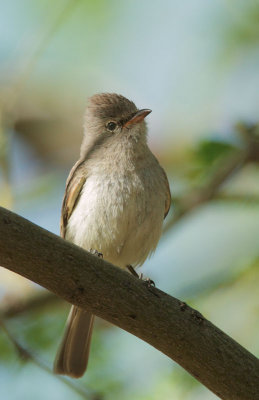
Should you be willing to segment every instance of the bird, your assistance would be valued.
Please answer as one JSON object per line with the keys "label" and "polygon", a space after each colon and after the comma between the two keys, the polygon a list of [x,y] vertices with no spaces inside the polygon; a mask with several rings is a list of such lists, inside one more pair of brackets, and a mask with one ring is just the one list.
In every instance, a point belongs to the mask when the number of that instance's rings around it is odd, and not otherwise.
{"label": "bird", "polygon": [[[61,237],[89,251],[93,250],[103,255],[104,259],[116,266],[134,273],[134,268],[142,265],[147,258],[155,251],[162,232],[163,221],[169,211],[171,203],[171,195],[167,175],[150,149],[147,142],[147,127],[145,119],[150,113],[151,109],[138,109],[133,102],[120,94],[112,93],[98,93],[88,99],[84,120],[84,130],[79,159],[72,168],[68,177],[62,207],[60,229]],[[94,318],[91,312],[72,305],[67,321],[63,338],[60,344],[54,363],[54,372],[76,378],[82,377],[87,368]]]}

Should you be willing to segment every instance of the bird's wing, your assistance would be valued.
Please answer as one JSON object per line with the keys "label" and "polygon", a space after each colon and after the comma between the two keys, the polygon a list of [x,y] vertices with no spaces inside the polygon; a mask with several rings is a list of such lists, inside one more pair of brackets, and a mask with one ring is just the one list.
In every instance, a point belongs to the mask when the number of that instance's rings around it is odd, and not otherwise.
{"label": "bird's wing", "polygon": [[171,205],[171,195],[170,188],[167,176],[163,168],[162,169],[162,170],[165,182],[166,187],[166,191],[165,208],[164,217],[165,219],[170,209]]}
{"label": "bird's wing", "polygon": [[71,170],[69,175],[67,179],[66,186],[65,194],[63,199],[61,215],[60,228],[60,233],[61,237],[65,238],[66,233],[66,229],[68,221],[73,211],[78,199],[83,186],[86,180],[86,175],[83,171],[83,166],[84,160],[78,160]]}

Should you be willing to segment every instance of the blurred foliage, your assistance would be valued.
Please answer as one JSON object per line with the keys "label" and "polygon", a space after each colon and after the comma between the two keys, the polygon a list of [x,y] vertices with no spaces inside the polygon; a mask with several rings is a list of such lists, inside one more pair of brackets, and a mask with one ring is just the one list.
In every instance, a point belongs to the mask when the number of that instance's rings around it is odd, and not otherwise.
{"label": "blurred foliage", "polygon": [[186,189],[192,187],[196,187],[205,183],[210,178],[214,171],[218,169],[223,161],[237,151],[237,147],[233,144],[226,141],[213,139],[213,135],[211,138],[204,139],[200,141],[193,147],[188,149],[189,157],[189,170],[185,172],[185,177],[188,178],[188,183]]}
{"label": "blurred foliage", "polygon": [[14,350],[14,348],[8,337],[5,334],[1,328],[0,330],[0,347],[1,359],[1,363],[3,363],[7,365],[10,364],[12,365],[16,360],[17,362],[17,355]]}
{"label": "blurred foliage", "polygon": [[211,139],[213,140],[205,139],[207,140],[204,140],[199,143],[195,152],[195,155],[201,164],[203,168],[209,166],[219,159],[224,157],[234,151],[236,148],[230,143],[225,142]]}
{"label": "blurred foliage", "polygon": [[[0,191],[0,204],[9,208],[12,204],[12,197],[10,181],[10,165],[8,153],[9,153],[9,143],[6,131],[5,131],[2,119],[1,118],[1,109],[0,111],[0,186],[1,190]],[[2,180],[2,186],[1,184]]]}
{"label": "blurred foliage", "polygon": [[245,2],[241,0],[235,1],[227,0],[230,19],[230,24],[225,26],[225,35],[226,43],[225,43],[228,47],[229,51],[242,48],[246,50],[259,44],[259,26],[258,22],[259,18],[259,2],[256,0],[249,0]]}
{"label": "blurred foliage", "polygon": [[[259,194],[258,139],[258,119],[259,23],[259,1],[230,0],[211,3],[201,0],[194,2],[136,2],[64,0],[50,1],[17,0],[3,3],[0,30],[0,203],[18,212],[36,223],[58,233],[60,209],[67,173],[78,156],[86,97],[97,91],[117,91],[133,99],[140,106],[153,108],[149,126],[151,147],[168,173],[173,197],[173,206],[167,221],[171,226],[156,252],[155,268],[147,261],[147,276],[154,276],[159,287],[180,296],[251,351],[259,355],[258,338],[259,326],[258,281]],[[42,399],[55,395],[55,400],[90,398],[43,371],[45,359],[50,369],[65,321],[67,309],[61,302],[36,302],[34,296],[39,293],[39,289],[11,273],[7,276],[0,269],[0,297],[6,310],[16,302],[20,304],[20,311],[5,319],[6,325],[15,338],[39,360],[40,369],[22,361],[6,335],[0,328],[0,377],[1,395],[8,400],[35,398]],[[161,354],[136,338],[97,319],[89,367],[79,386],[101,392],[104,400],[172,400],[207,400],[216,398],[184,371]],[[249,160],[243,161],[217,181],[219,172],[225,171],[229,160],[240,152],[249,152]],[[214,178],[214,190],[208,188]]]}

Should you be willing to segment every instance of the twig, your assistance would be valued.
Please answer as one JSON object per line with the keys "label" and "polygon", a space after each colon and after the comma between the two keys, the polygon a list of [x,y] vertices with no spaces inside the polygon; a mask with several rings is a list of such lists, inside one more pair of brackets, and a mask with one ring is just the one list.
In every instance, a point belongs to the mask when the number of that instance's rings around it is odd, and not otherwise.
{"label": "twig", "polygon": [[216,195],[215,200],[218,201],[228,202],[235,203],[240,203],[244,204],[248,203],[254,205],[259,205],[259,197],[258,195],[248,194],[245,195],[241,194],[221,193]]}
{"label": "twig", "polygon": [[27,312],[33,311],[40,308],[47,306],[61,303],[61,299],[50,292],[45,291],[39,294],[34,294],[22,301],[19,297],[16,301],[13,297],[9,305],[7,300],[4,305],[0,307],[0,312],[2,316],[5,320]]}
{"label": "twig", "polygon": [[84,399],[88,400],[102,400],[103,398],[102,394],[95,393],[80,386],[74,383],[73,381],[59,375],[54,375],[52,369],[37,357],[33,353],[33,352],[27,349],[18,341],[7,327],[4,321],[0,316],[0,326],[14,347],[19,357],[23,361],[30,361],[49,374],[53,376],[60,381],[66,385],[72,390],[78,394]]}
{"label": "twig", "polygon": [[195,189],[182,198],[179,203],[178,206],[169,222],[165,226],[164,233],[169,231],[174,224],[187,214],[191,212],[203,204],[211,200],[216,194],[222,184],[234,173],[238,171],[244,164],[247,160],[247,152],[241,151],[228,158],[222,165],[215,173],[207,185],[199,189]]}
{"label": "twig", "polygon": [[176,206],[174,213],[170,220],[165,224],[164,233],[168,232],[180,219],[200,206],[206,203],[215,197],[223,184],[249,162],[259,162],[259,124],[249,125],[239,123],[236,128],[242,136],[243,142],[243,149],[239,150],[224,159],[208,183],[203,187],[193,190],[182,198]]}

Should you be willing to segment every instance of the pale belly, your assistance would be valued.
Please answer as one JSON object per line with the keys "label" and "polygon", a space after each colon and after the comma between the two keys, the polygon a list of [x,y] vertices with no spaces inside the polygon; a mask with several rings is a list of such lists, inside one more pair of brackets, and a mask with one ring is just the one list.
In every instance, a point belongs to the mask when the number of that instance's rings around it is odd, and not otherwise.
{"label": "pale belly", "polygon": [[160,179],[153,180],[148,176],[140,176],[136,174],[128,176],[107,176],[93,175],[87,179],[77,204],[68,222],[65,238],[88,250],[92,249],[97,250],[103,254],[104,259],[120,267],[124,267],[128,264],[135,266],[142,264],[150,253],[154,251],[161,235],[165,204],[165,191]]}

